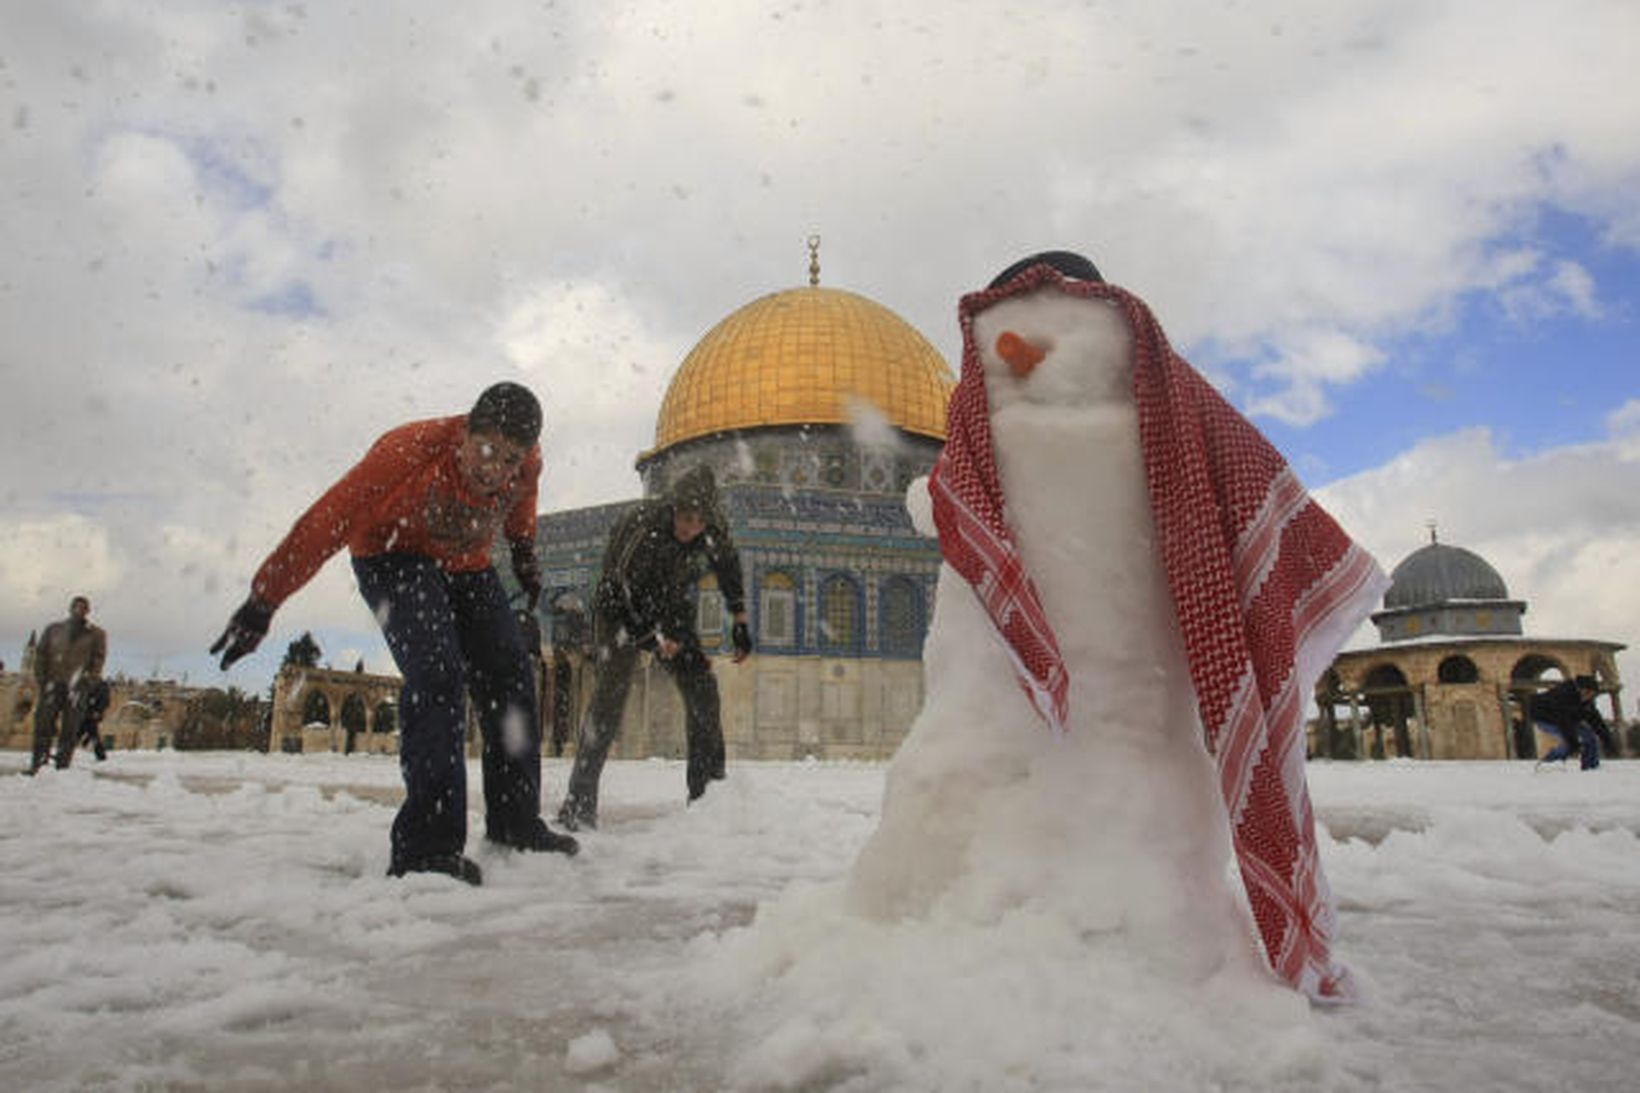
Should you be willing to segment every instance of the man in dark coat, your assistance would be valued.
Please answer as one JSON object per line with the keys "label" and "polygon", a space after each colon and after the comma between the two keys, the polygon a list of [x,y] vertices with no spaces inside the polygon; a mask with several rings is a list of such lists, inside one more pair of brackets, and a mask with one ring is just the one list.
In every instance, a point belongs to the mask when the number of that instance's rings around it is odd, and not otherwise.
{"label": "man in dark coat", "polygon": [[39,770],[48,760],[54,738],[56,742],[56,765],[58,769],[69,767],[79,738],[79,726],[88,693],[100,679],[107,652],[106,631],[89,621],[90,603],[84,595],[72,598],[68,618],[47,625],[37,644],[33,671],[40,692],[36,711],[30,774]]}
{"label": "man in dark coat", "polygon": [[699,465],[681,475],[666,496],[641,502],[617,522],[608,539],[593,605],[595,684],[590,706],[582,725],[568,791],[557,818],[568,830],[597,827],[599,777],[609,749],[620,728],[623,708],[640,651],[652,650],[680,690],[686,709],[688,799],[700,798],[710,781],[724,778],[725,754],[717,683],[695,629],[690,593],[705,566],[715,574],[733,621],[734,662],[743,662],[752,650],[739,557],[719,506],[711,468]]}
{"label": "man in dark coat", "polygon": [[1609,731],[1594,704],[1594,699],[1598,692],[1598,681],[1591,675],[1581,675],[1570,681],[1564,681],[1533,696],[1530,702],[1530,714],[1537,729],[1557,738],[1559,742],[1542,758],[1541,763],[1562,761],[1571,754],[1580,753],[1582,770],[1596,769],[1600,763],[1600,746],[1595,733],[1606,735]]}

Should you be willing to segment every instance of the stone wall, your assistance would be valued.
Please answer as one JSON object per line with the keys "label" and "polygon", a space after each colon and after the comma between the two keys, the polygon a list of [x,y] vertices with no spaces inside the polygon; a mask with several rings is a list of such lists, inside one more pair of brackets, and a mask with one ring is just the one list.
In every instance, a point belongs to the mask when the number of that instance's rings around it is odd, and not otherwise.
{"label": "stone wall", "polygon": [[[920,661],[755,655],[739,666],[724,656],[712,660],[720,691],[726,748],[731,760],[847,759],[873,761],[892,757],[920,709],[924,690]],[[652,656],[641,657],[628,698],[621,733],[611,751],[613,758],[661,757],[682,758],[686,751],[683,703],[673,682]],[[590,696],[590,678],[583,670],[577,685],[576,726]],[[572,725],[566,754],[573,752],[574,729]]]}
{"label": "stone wall", "polygon": [[[189,703],[207,690],[167,680],[136,681],[117,676],[109,678],[111,704],[100,729],[105,745],[112,750],[158,749],[172,746],[185,719]],[[29,752],[32,747],[36,686],[32,678],[13,671],[0,675],[0,747]]]}
{"label": "stone wall", "polygon": [[[1371,755],[1373,742],[1382,737],[1385,755],[1437,759],[1505,759],[1544,754],[1555,741],[1535,733],[1535,749],[1517,736],[1531,694],[1561,679],[1587,673],[1599,677],[1603,690],[1595,704],[1612,727],[1623,724],[1622,688],[1613,657],[1622,645],[1586,639],[1473,638],[1387,645],[1339,654],[1329,673],[1340,731],[1361,736],[1361,755]],[[1394,733],[1374,733],[1371,707],[1375,700],[1382,706],[1395,705],[1404,717],[1406,748],[1396,742]],[[1405,683],[1386,695],[1381,680],[1393,670]],[[1330,681],[1325,677],[1317,689],[1317,703],[1326,704]],[[1312,753],[1328,754],[1318,737],[1312,737]],[[1465,662],[1473,667],[1473,678],[1453,678],[1469,674]]]}

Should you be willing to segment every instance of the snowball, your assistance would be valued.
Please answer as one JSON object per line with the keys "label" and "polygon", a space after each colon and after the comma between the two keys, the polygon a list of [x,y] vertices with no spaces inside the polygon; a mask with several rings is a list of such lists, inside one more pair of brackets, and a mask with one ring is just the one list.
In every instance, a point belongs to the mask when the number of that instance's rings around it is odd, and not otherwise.
{"label": "snowball", "polygon": [[602,1028],[598,1028],[571,1041],[568,1046],[565,1058],[565,1068],[569,1073],[578,1075],[590,1073],[613,1065],[621,1056],[610,1034]]}

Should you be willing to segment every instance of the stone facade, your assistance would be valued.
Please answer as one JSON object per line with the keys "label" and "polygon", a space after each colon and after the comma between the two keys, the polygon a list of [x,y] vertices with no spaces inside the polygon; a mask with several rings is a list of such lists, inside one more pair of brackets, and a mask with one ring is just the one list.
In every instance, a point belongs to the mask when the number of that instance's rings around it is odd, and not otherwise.
{"label": "stone facade", "polygon": [[[111,702],[99,732],[109,750],[158,749],[173,747],[192,702],[208,690],[167,680],[136,681],[116,676],[108,678]],[[28,752],[32,747],[34,711],[38,696],[34,679],[21,673],[8,672],[0,677],[0,747]]]}
{"label": "stone facade", "polygon": [[[880,759],[892,755],[920,708],[923,695],[921,654],[941,558],[935,541],[916,532],[905,507],[905,488],[931,468],[939,442],[906,434],[874,446],[862,445],[847,427],[805,426],[720,435],[680,444],[639,463],[646,495],[662,494],[678,471],[702,463],[713,467],[744,573],[748,611],[757,652],[740,666],[729,661],[729,620],[709,575],[697,594],[697,626],[715,660],[730,758],[772,759],[817,758]],[[574,699],[559,729],[570,745],[590,689],[583,657],[584,624],[553,606],[590,604],[609,528],[636,501],[542,516],[538,539],[547,586],[545,631],[556,648],[572,645]],[[682,706],[672,682],[648,660],[635,678],[622,733],[611,752],[617,756],[682,756],[684,747]]]}
{"label": "stone facade", "polygon": [[[397,754],[396,710],[400,681],[397,677],[286,665],[276,678],[269,750],[291,752],[335,751]],[[110,676],[110,706],[101,727],[101,736],[109,750],[162,750],[177,746],[192,704],[213,690],[166,680],[139,681]],[[9,671],[0,677],[0,746],[26,752],[31,749],[37,689],[31,677]]]}
{"label": "stone facade", "polygon": [[[1458,638],[1391,645],[1340,654],[1318,685],[1315,696],[1322,716],[1311,728],[1311,754],[1341,758],[1499,759],[1536,758],[1554,743],[1527,728],[1526,705],[1532,695],[1562,679],[1588,673],[1600,679],[1602,692],[1596,703],[1614,729],[1623,722],[1620,681],[1614,661],[1621,644],[1590,640],[1535,640],[1524,638]],[[1633,742],[1624,740],[1625,753],[1633,754]]]}
{"label": "stone facade", "polygon": [[1613,730],[1620,754],[1640,754],[1640,739],[1625,740],[1620,681],[1614,657],[1624,645],[1591,639],[1535,639],[1522,635],[1527,602],[1511,599],[1502,576],[1483,558],[1467,549],[1440,542],[1431,524],[1429,543],[1412,552],[1395,567],[1382,609],[1371,616],[1382,641],[1376,648],[1341,653],[1316,685],[1315,699],[1321,715],[1310,727],[1310,754],[1334,758],[1527,759],[1543,754],[1553,743],[1534,731],[1528,713],[1531,696],[1563,680],[1586,674],[1599,679],[1602,716]]}
{"label": "stone facade", "polygon": [[397,753],[397,709],[401,680],[395,676],[286,664],[275,679],[269,750],[287,752]]}
{"label": "stone facade", "polygon": [[[877,760],[893,754],[922,702],[921,662],[892,662],[845,658],[754,656],[738,666],[725,658],[714,661],[722,698],[725,741],[730,759],[783,760],[810,758]],[[685,757],[683,704],[674,685],[653,657],[644,657],[634,677],[621,732],[610,752],[620,758]],[[583,670],[577,677],[576,722],[590,695],[590,674]],[[573,752],[573,722],[567,739]]]}

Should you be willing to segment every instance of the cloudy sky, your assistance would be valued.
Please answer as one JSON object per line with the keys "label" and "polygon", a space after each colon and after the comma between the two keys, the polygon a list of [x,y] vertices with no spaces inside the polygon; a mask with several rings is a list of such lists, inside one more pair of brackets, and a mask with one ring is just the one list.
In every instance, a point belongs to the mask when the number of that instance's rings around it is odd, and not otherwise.
{"label": "cloudy sky", "polygon": [[[1427,540],[1426,524],[1488,558],[1529,606],[1528,633],[1640,642],[1640,9],[1625,0],[1574,2],[1270,2],[617,3],[0,3],[0,657],[13,667],[26,636],[84,590],[111,632],[113,669],[220,680],[203,655],[264,556],[298,513],[384,429],[408,419],[462,411],[487,383],[507,377],[533,385],[547,406],[545,509],[635,497],[634,455],[647,445],[670,372],[713,323],[756,296],[805,283],[808,235],[822,235],[823,283],[867,294],[907,318],[954,362],[956,300],[1019,256],[1051,245],[1081,250],[1153,306],[1176,344],[1261,426],[1386,569]],[[312,627],[335,663],[389,664],[339,560],[282,610],[267,647],[226,679],[261,691],[289,640]]]}

